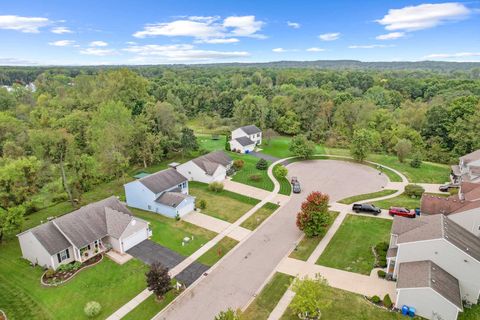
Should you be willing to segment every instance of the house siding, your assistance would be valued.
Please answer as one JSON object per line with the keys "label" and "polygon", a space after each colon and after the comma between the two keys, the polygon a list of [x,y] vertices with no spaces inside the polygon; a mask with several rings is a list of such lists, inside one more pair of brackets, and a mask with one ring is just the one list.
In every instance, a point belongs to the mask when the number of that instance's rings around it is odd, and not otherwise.
{"label": "house siding", "polygon": [[470,210],[459,213],[448,215],[449,218],[477,236],[480,237],[480,208]]}
{"label": "house siding", "polygon": [[202,169],[192,161],[189,161],[183,164],[182,164],[177,167],[177,171],[187,178],[188,180],[192,181],[196,181],[206,183],[210,183],[214,181],[221,181],[225,180],[226,176],[226,168],[221,165],[216,170],[213,175],[209,175]]}
{"label": "house siding", "polygon": [[458,308],[442,296],[430,288],[404,288],[400,289],[397,289],[397,294],[396,307],[401,309],[403,305],[416,308],[416,314],[428,319],[435,320],[443,319],[441,320],[456,320],[458,315]]}
{"label": "house siding", "polygon": [[242,153],[250,152],[254,151],[255,147],[255,145],[254,144],[246,146],[242,146],[241,144],[234,140],[231,140],[230,143],[230,151],[239,150],[241,154]]}

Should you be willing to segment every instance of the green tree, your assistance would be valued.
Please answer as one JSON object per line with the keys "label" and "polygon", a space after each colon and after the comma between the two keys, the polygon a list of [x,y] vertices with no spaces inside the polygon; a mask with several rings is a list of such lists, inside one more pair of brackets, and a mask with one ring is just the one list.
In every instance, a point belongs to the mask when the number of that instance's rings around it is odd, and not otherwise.
{"label": "green tree", "polygon": [[182,148],[182,152],[184,155],[189,152],[191,151],[195,151],[199,149],[199,145],[197,141],[197,139],[192,129],[186,127],[182,129],[180,143]]}
{"label": "green tree", "polygon": [[301,211],[297,215],[296,224],[299,229],[303,231],[307,237],[312,237],[320,235],[324,233],[330,221],[330,216],[328,210],[329,195],[318,192],[312,192],[307,196],[306,201],[303,202],[301,206]]}
{"label": "green tree", "polygon": [[360,161],[364,161],[367,157],[371,151],[373,143],[374,143],[372,134],[369,130],[365,129],[359,129],[355,130],[351,144],[350,153],[355,160]]}
{"label": "green tree", "polygon": [[395,146],[395,150],[398,158],[401,163],[403,163],[406,158],[410,153],[412,148],[412,145],[410,141],[405,139],[400,139]]}
{"label": "green tree", "polygon": [[230,308],[225,311],[221,311],[218,315],[215,316],[214,320],[240,320],[241,318],[241,314],[240,310],[234,311],[234,310]]}
{"label": "green tree", "polygon": [[296,293],[290,305],[291,310],[301,319],[317,320],[321,319],[321,309],[329,306],[333,302],[325,299],[323,293],[327,288],[327,281],[318,275],[313,279],[308,278],[302,279],[296,278],[292,285],[292,290]]}
{"label": "green tree", "polygon": [[19,206],[12,207],[5,209],[0,208],[0,243],[5,236],[9,236],[19,231],[24,221],[25,210],[26,211],[24,206],[19,205]]}
{"label": "green tree", "polygon": [[315,143],[307,139],[308,138],[304,135],[298,135],[294,137],[293,137],[290,143],[289,150],[294,155],[300,157],[304,159],[309,159],[315,152],[316,146],[315,148]]}

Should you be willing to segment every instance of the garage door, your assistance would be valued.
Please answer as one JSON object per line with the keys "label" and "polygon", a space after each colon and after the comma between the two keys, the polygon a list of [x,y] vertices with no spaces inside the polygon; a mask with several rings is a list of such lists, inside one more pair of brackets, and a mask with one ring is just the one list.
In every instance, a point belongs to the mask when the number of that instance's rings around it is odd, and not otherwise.
{"label": "garage door", "polygon": [[177,211],[178,213],[181,217],[188,213],[193,211],[194,209],[194,202],[191,202],[179,208],[177,208]]}
{"label": "garage door", "polygon": [[134,234],[128,237],[123,240],[123,248],[124,252],[128,250],[139,243],[147,239],[148,238],[146,229],[141,229],[143,230],[140,230]]}

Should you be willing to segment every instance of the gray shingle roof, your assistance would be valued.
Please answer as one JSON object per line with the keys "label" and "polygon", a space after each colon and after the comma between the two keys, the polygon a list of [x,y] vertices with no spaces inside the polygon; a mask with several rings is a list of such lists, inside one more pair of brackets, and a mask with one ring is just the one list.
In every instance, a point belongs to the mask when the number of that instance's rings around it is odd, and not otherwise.
{"label": "gray shingle roof", "polygon": [[446,299],[456,305],[459,309],[463,310],[461,295],[458,280],[454,277],[431,261],[418,261],[414,262],[400,263],[397,284],[397,288],[422,288],[427,287],[431,288]]}
{"label": "gray shingle roof", "polygon": [[235,139],[239,144],[243,146],[247,146],[255,144],[251,139],[245,136],[241,137]]}
{"label": "gray shingle roof", "polygon": [[476,160],[480,160],[480,149],[477,150],[472,152],[461,157],[459,158],[464,161],[465,164]]}
{"label": "gray shingle roof", "polygon": [[155,201],[164,205],[176,208],[182,201],[190,197],[192,197],[191,196],[178,192],[165,192],[156,199]]}
{"label": "gray shingle roof", "polygon": [[219,165],[226,167],[233,161],[225,152],[221,151],[215,151],[196,158],[192,160],[193,162],[209,175],[212,175],[217,169]]}
{"label": "gray shingle roof", "polygon": [[254,125],[248,125],[240,128],[241,129],[247,134],[249,135],[259,133],[262,131],[256,126]]}
{"label": "gray shingle roof", "polygon": [[154,193],[157,194],[161,192],[176,186],[188,180],[181,174],[177,170],[170,168],[155,173],[143,178],[138,180],[150,190]]}
{"label": "gray shingle roof", "polygon": [[30,230],[35,237],[42,245],[47,251],[51,256],[70,247],[71,245],[70,243],[54,225],[51,221],[30,229]]}

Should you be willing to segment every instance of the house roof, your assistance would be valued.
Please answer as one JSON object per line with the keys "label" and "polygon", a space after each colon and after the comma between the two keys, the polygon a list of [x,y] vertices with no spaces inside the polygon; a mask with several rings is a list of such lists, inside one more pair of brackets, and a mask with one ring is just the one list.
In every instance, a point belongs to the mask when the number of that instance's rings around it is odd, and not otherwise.
{"label": "house roof", "polygon": [[461,176],[461,172],[460,167],[459,165],[452,165],[451,168],[452,173],[456,176]]}
{"label": "house roof", "polygon": [[51,256],[71,246],[70,242],[66,239],[60,231],[56,228],[52,221],[45,223],[40,225],[29,230],[34,236],[42,245],[47,251]]}
{"label": "house roof", "polygon": [[398,235],[397,244],[407,243],[421,241],[439,239],[444,239],[478,261],[480,261],[480,238],[459,225],[444,215],[438,214],[439,215],[423,216],[413,219],[403,217],[395,216],[392,228],[392,233]]}
{"label": "house roof", "polygon": [[209,175],[213,175],[217,169],[219,165],[226,167],[233,161],[225,152],[221,151],[214,151],[196,158],[192,160],[194,163]]}
{"label": "house roof", "polygon": [[459,158],[466,164],[473,161],[480,160],[480,149],[477,150],[472,152],[461,157]]}
{"label": "house roof", "polygon": [[480,184],[467,182],[462,182],[460,192],[462,200],[459,195],[451,196],[446,198],[442,197],[424,194],[421,200],[421,212],[427,214],[441,214],[448,215],[462,212],[476,208],[480,208]]}
{"label": "house roof", "polygon": [[235,139],[238,143],[244,147],[247,146],[255,144],[251,139],[245,136],[241,137],[239,137]]}
{"label": "house roof", "polygon": [[261,132],[261,129],[254,125],[249,125],[241,127],[240,127],[245,133],[249,135],[259,133]]}
{"label": "house roof", "polygon": [[463,310],[461,295],[458,280],[450,274],[431,261],[417,261],[413,262],[400,263],[399,267],[399,271],[397,279],[397,289],[414,288],[422,288],[427,287],[431,288],[460,309]]}
{"label": "house roof", "polygon": [[154,193],[157,194],[161,192],[176,186],[188,180],[176,170],[172,168],[169,168],[164,170],[160,171],[138,180],[150,190]]}
{"label": "house roof", "polygon": [[192,196],[187,195],[180,192],[164,192],[163,194],[158,197],[155,201],[164,205],[176,208],[182,201]]}

